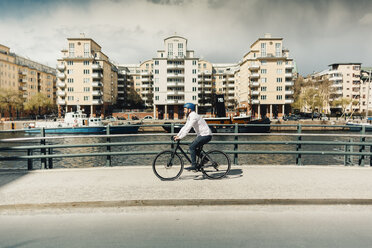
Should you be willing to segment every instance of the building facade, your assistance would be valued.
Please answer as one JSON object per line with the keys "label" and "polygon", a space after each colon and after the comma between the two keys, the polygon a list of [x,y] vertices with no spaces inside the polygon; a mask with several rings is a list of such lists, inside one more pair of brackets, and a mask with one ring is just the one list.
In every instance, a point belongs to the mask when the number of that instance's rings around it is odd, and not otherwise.
{"label": "building facade", "polygon": [[[8,89],[19,93],[24,101],[25,102],[29,101],[34,96],[38,93],[41,93],[50,99],[54,102],[56,101],[56,70],[50,67],[20,56],[10,52],[10,48],[0,44],[0,89]],[[4,116],[9,116],[9,113],[4,112]],[[14,112],[12,116],[16,116]]]}
{"label": "building facade", "polygon": [[236,97],[241,107],[248,106],[252,115],[258,117],[262,116],[277,117],[289,112],[291,108],[290,106],[294,101],[293,97],[294,73],[293,74],[294,64],[293,60],[289,55],[289,50],[284,48],[282,38],[272,38],[270,34],[266,34],[264,38],[260,38],[250,46],[250,50],[243,58],[240,67],[237,91]]}
{"label": "building facade", "polygon": [[77,106],[81,107],[86,114],[93,116],[108,115],[112,109],[113,105],[116,104],[118,96],[118,69],[101,50],[101,48],[93,39],[82,37],[80,38],[68,38],[68,49],[62,49],[62,58],[58,60],[57,71],[58,69],[57,78],[57,102],[60,114],[71,111],[76,111]]}

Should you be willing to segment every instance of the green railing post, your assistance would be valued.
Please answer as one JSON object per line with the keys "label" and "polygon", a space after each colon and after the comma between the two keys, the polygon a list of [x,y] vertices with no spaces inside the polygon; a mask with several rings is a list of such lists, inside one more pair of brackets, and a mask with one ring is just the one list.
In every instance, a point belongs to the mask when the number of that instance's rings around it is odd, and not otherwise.
{"label": "green railing post", "polygon": [[[297,153],[296,156],[296,165],[302,165],[301,153]],[[302,128],[300,122],[297,127],[297,133],[301,133],[302,132]],[[297,143],[296,147],[296,151],[301,151],[301,147],[302,145],[298,143]],[[302,141],[302,136],[298,135],[300,136],[297,136],[297,140],[298,142]]]}
{"label": "green railing post", "polygon": [[[49,158],[48,161],[48,168],[51,169],[53,168],[53,158]],[[53,149],[52,148],[48,148],[48,153],[49,155],[53,154]]]}
{"label": "green railing post", "polygon": [[[174,123],[171,123],[171,132],[173,135],[174,131]],[[171,146],[172,151],[174,148],[174,144],[172,141]]]}
{"label": "green railing post", "polygon": [[[234,165],[238,165],[238,154],[236,153],[234,153]],[[238,123],[235,123],[234,132],[236,134],[238,134],[239,130],[238,127]],[[238,151],[238,144],[234,144],[234,150],[235,152]],[[235,135],[235,136],[234,140],[237,141],[238,141],[238,135]]]}
{"label": "green railing post", "polygon": [[[47,169],[47,165],[46,158],[42,158],[41,161],[41,168],[43,169]],[[45,137],[45,129],[46,128],[42,127],[41,132],[41,136],[44,137]],[[46,143],[45,139],[41,139],[40,141],[41,145],[46,145]],[[44,148],[41,149],[41,154],[46,155],[46,149]]]}
{"label": "green railing post", "polygon": [[[351,158],[351,156],[346,154],[344,156],[344,166],[347,166],[352,165]],[[347,152],[351,152],[352,146],[346,145],[345,144],[345,148],[344,151]],[[349,139],[349,142],[352,143],[352,141],[353,140]]]}
{"label": "green railing post", "polygon": [[[107,155],[106,160],[106,166],[111,166],[111,155]],[[110,126],[109,123],[106,127],[106,135],[110,135]],[[111,152],[111,146],[109,145],[106,146],[106,151],[109,152]],[[108,145],[111,141],[111,140],[108,136],[106,139],[106,143],[108,143]]]}
{"label": "green railing post", "polygon": [[[32,170],[33,168],[33,160],[30,158],[28,158],[27,161],[28,170]],[[27,155],[30,156],[33,154],[33,150],[31,149],[27,149]]]}
{"label": "green railing post", "polygon": [[[365,166],[365,156],[363,155],[362,154],[359,158],[359,163],[358,161],[359,166]],[[364,152],[365,150],[365,145],[361,145],[359,148],[359,152]],[[365,130],[365,126],[363,125],[362,124],[361,134],[365,135]],[[360,139],[360,141],[364,143],[366,139],[366,137],[364,136],[363,135]]]}
{"label": "green railing post", "polygon": [[[372,156],[370,156],[370,166],[372,166]],[[370,153],[372,153],[372,146],[370,146]]]}

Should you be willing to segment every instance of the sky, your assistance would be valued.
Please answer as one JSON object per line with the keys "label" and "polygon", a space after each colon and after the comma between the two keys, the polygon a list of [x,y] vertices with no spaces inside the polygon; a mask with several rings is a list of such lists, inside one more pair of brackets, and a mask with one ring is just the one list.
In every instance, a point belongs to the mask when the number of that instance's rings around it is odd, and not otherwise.
{"label": "sky", "polygon": [[68,47],[67,38],[79,38],[81,33],[94,40],[102,47],[102,51],[116,64],[133,64],[156,57],[156,51],[164,48],[163,41],[166,37],[176,34],[188,38],[188,50],[194,50],[197,57],[205,59],[213,63],[238,63],[250,49],[250,45],[266,33],[271,33],[272,37],[283,38],[283,46],[290,50],[290,57],[296,61],[298,72],[303,76],[327,69],[329,64],[336,63],[362,62],[362,66],[372,66],[372,0],[214,0],[8,0],[0,0],[0,44],[10,47],[11,51],[19,55],[53,67],[61,56],[61,50]]}

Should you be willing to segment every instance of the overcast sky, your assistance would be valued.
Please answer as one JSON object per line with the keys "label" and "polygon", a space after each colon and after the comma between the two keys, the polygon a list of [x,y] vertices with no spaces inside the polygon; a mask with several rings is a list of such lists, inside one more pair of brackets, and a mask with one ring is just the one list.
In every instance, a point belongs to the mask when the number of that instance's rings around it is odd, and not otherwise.
{"label": "overcast sky", "polygon": [[271,33],[273,37],[282,37],[284,46],[290,50],[290,55],[297,63],[298,71],[303,75],[329,68],[328,64],[343,62],[359,62],[366,66],[372,66],[372,1],[368,0],[241,0],[189,0],[79,0],[0,0],[0,43],[9,47],[19,55],[55,67],[57,58],[61,57],[60,49],[67,48],[67,38],[79,37],[80,32],[95,40],[102,47],[102,51],[115,62],[121,64],[137,63],[156,56],[156,51],[163,48],[163,39],[176,33],[188,39],[188,49],[195,51],[196,55],[213,63],[237,63],[249,49],[251,44],[266,33]]}

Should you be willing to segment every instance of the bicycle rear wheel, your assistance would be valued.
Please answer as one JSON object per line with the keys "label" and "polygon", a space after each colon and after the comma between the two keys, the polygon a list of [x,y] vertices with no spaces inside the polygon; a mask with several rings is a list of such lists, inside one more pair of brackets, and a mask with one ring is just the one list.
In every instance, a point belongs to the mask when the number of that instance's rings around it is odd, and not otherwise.
{"label": "bicycle rear wheel", "polygon": [[202,164],[203,162],[201,169],[202,173],[207,177],[211,179],[219,179],[224,177],[229,173],[231,166],[230,160],[229,158],[224,152],[216,150],[211,150],[213,151],[206,152],[202,159]]}
{"label": "bicycle rear wheel", "polygon": [[181,174],[183,170],[183,162],[180,156],[172,151],[163,151],[158,154],[154,159],[152,167],[155,174],[159,179],[164,180],[174,180],[178,178]]}

